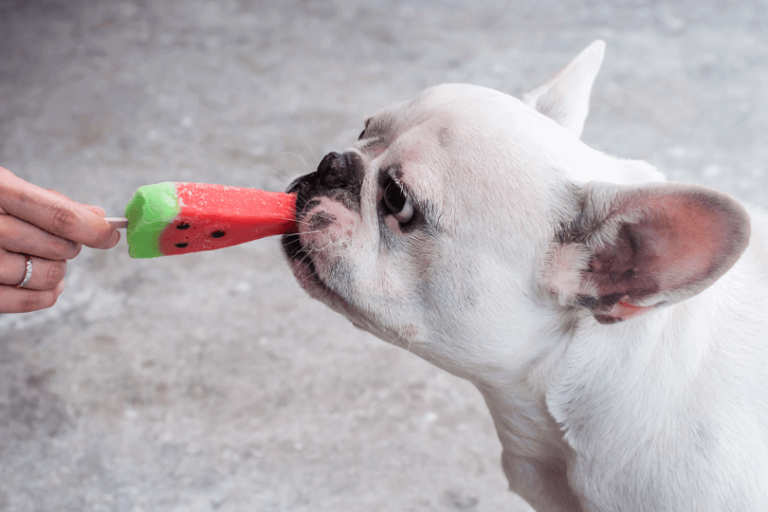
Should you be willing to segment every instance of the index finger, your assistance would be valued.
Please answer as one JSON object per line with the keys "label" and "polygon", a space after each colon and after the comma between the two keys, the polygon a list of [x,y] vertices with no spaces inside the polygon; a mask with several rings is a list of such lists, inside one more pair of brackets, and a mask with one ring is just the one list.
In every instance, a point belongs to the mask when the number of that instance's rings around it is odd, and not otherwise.
{"label": "index finger", "polygon": [[7,170],[0,167],[0,212],[3,211],[60,237],[95,248],[107,249],[113,247],[119,239],[119,232],[110,226],[108,222],[94,212],[64,196],[33,185],[17,177]]}

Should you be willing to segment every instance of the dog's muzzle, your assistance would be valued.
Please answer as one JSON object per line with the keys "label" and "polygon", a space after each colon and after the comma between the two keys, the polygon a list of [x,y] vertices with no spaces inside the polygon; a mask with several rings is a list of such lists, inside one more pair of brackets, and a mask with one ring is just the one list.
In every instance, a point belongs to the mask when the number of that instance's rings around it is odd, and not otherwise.
{"label": "dog's muzzle", "polygon": [[[331,152],[323,158],[315,172],[298,177],[286,188],[286,193],[293,193],[297,194],[296,205],[296,219],[300,222],[305,221],[304,216],[305,212],[318,204],[317,198],[324,196],[340,203],[349,210],[359,212],[361,191],[364,175],[364,165],[362,159],[357,153],[351,152],[339,153]],[[298,233],[283,236],[283,246],[289,258],[294,259],[304,257]],[[327,221],[331,217],[324,217]]]}

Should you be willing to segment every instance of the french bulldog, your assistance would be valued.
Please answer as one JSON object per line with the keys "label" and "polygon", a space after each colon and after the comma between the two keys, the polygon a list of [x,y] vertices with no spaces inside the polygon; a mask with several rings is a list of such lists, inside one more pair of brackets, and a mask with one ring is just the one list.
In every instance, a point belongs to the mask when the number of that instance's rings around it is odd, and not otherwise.
{"label": "french bulldog", "polygon": [[286,190],[297,194],[297,232],[283,236],[281,244],[298,282],[310,294],[363,329],[475,384],[486,400],[502,445],[502,466],[511,488],[539,512],[696,511],[768,511],[768,216],[720,192],[700,185],[666,182],[664,175],[647,163],[614,158],[580,142],[593,81],[602,62],[605,44],[596,40],[550,80],[519,98],[489,89],[466,84],[442,84],[368,118],[357,143],[342,153],[329,153],[314,172],[296,179]]}

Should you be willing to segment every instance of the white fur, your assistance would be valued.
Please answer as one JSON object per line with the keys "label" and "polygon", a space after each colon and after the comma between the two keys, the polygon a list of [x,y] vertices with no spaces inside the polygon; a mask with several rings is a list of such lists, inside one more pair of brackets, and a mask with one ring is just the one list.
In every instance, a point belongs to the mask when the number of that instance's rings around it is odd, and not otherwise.
{"label": "white fur", "polygon": [[[646,163],[615,159],[589,148],[578,139],[586,116],[592,82],[602,60],[604,43],[596,42],[551,80],[525,97],[528,105],[510,96],[481,87],[451,84],[429,89],[413,100],[373,115],[370,126],[380,125],[349,151],[359,155],[365,168],[359,211],[339,215],[340,204],[325,198],[310,211],[299,212],[300,222],[322,212],[335,212],[337,221],[317,232],[300,227],[299,239],[310,252],[316,274],[310,277],[306,261],[291,261],[299,281],[310,293],[361,327],[473,382],[485,397],[503,447],[502,464],[511,487],[540,512],[693,511],[768,511],[768,319],[765,295],[768,288],[768,217],[752,208],[749,217],[736,200],[702,187],[665,184],[663,175]],[[665,230],[671,217],[644,205],[646,201],[666,194],[708,198],[716,207],[700,210],[717,226],[734,226],[731,233],[712,233],[712,242],[692,245],[696,252],[662,263],[673,265],[658,272],[658,283],[672,282],[682,268],[694,280],[634,299],[632,290],[618,303],[591,310],[585,298],[602,292],[590,269],[599,267],[592,256],[611,249],[625,223],[658,222]],[[389,216],[380,219],[380,173],[397,165],[416,208],[428,215],[431,229],[404,230]],[[574,234],[563,228],[565,220],[576,226],[585,218],[594,220],[592,232]],[[600,314],[625,322],[599,323]],[[700,264],[717,260],[714,270]]]}

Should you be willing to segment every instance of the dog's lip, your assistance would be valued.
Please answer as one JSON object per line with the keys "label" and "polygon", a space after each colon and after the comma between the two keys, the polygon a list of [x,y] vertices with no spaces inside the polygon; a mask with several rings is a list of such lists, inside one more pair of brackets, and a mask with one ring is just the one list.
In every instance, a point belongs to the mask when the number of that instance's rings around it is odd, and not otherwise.
{"label": "dog's lip", "polygon": [[[307,248],[301,239],[300,224],[309,225],[305,213],[313,207],[313,203],[323,196],[311,195],[303,176],[293,181],[286,190],[297,193],[297,204],[295,216],[296,226],[296,231],[284,234],[281,238],[282,248],[300,285],[313,297],[330,306],[348,317],[361,315],[351,303],[328,285],[318,273],[314,263],[314,252],[311,247]],[[357,322],[362,329],[366,330],[365,323]]]}
{"label": "dog's lip", "polygon": [[300,285],[310,296],[324,303],[333,309],[348,316],[353,314],[352,307],[344,298],[326,284],[317,273],[310,257],[304,258],[296,258],[290,260],[292,270]]}
{"label": "dog's lip", "polygon": [[[302,285],[307,281],[314,285],[319,286],[327,290],[328,288],[317,273],[313,263],[312,258],[310,253],[302,248],[294,254],[289,256],[289,260],[296,275],[300,278],[299,280]],[[302,274],[301,276],[297,275],[300,273]]]}
{"label": "dog's lip", "polygon": [[308,256],[301,243],[300,235],[296,232],[284,234],[281,238],[281,243],[284,253],[291,262]]}
{"label": "dog's lip", "polygon": [[319,287],[326,293],[334,293],[325,283],[318,274],[315,268],[311,252],[306,250],[301,241],[300,233],[290,233],[285,235],[280,239],[285,253],[294,270],[294,274],[297,274],[296,270],[296,266],[302,266],[306,268],[307,274],[304,278],[304,280],[300,279],[300,283],[304,286],[306,280],[313,285]]}
{"label": "dog's lip", "polygon": [[285,192],[286,194],[296,193],[296,191],[299,187],[302,179],[305,176],[301,176],[296,178],[286,187]]}

